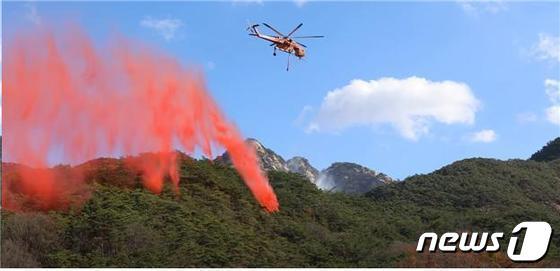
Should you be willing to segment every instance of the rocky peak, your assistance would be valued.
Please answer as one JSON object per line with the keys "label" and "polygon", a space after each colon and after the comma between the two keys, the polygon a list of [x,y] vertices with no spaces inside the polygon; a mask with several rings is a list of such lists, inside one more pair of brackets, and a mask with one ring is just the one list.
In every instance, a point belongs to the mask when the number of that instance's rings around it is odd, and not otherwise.
{"label": "rocky peak", "polygon": [[282,171],[286,172],[289,171],[285,161],[282,157],[270,149],[267,148],[261,143],[257,140],[252,138],[250,138],[245,141],[254,147],[257,154],[260,159],[261,167],[265,170],[269,170]]}
{"label": "rocky peak", "polygon": [[[266,171],[273,170],[278,171],[289,172],[288,168],[284,159],[273,151],[267,148],[261,143],[258,140],[251,138],[246,139],[246,143],[253,146],[258,157],[262,169]],[[232,164],[228,153],[226,152],[219,157],[215,160],[228,164]]]}
{"label": "rocky peak", "polygon": [[[366,167],[352,163],[341,163],[343,162],[334,163],[328,168],[320,172],[312,166],[306,158],[297,156],[290,159],[286,162],[282,157],[270,149],[266,148],[262,143],[257,140],[249,137],[245,142],[253,146],[258,157],[262,169],[266,171],[272,171],[291,172],[299,174],[307,178],[319,188],[328,191],[342,192],[352,194],[362,194],[369,191],[376,186],[392,182],[394,180],[382,173],[378,173]],[[221,163],[232,164],[228,153],[227,152],[216,158],[216,161]]]}
{"label": "rocky peak", "polygon": [[393,182],[393,179],[382,173],[378,173],[366,167],[354,163],[338,162],[333,164],[329,167],[321,172],[316,183],[319,188],[330,191],[341,192],[352,194],[362,194],[367,192],[377,186]]}
{"label": "rocky peak", "polygon": [[319,176],[319,171],[312,166],[311,165],[307,159],[303,157],[302,157],[297,156],[292,158],[287,161],[287,167],[290,172],[297,173],[303,175],[313,183],[317,183],[316,182]]}

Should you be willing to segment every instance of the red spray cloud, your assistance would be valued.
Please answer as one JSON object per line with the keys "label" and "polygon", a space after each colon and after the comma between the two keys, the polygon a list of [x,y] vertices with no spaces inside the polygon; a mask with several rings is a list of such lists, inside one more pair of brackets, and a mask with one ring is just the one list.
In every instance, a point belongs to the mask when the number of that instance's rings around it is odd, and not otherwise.
{"label": "red spray cloud", "polygon": [[6,208],[12,208],[15,195],[10,190],[34,199],[45,208],[53,208],[62,202],[71,202],[65,199],[73,190],[80,189],[81,176],[64,176],[45,169],[51,160],[74,163],[91,159],[102,154],[134,154],[147,151],[158,152],[152,159],[137,159],[126,166],[141,169],[144,187],[156,193],[160,193],[165,178],[169,177],[176,188],[179,182],[177,163],[177,153],[172,150],[178,146],[187,153],[193,153],[198,146],[207,157],[212,157],[212,147],[218,145],[227,149],[234,165],[259,203],[270,212],[278,210],[278,203],[275,195],[260,167],[254,150],[244,142],[236,127],[226,120],[217,105],[208,94],[201,73],[183,68],[173,59],[146,47],[121,39],[105,50],[98,50],[81,31],[75,29],[60,35],[46,31],[21,34],[5,47],[3,86],[3,152],[9,160],[34,167],[18,167],[18,183],[5,183],[6,175],[2,179],[2,205]]}

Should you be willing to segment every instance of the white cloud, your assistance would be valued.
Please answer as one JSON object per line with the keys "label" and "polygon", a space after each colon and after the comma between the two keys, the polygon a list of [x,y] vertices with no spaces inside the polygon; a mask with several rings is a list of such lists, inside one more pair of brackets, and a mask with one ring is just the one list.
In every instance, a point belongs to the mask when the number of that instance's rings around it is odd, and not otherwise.
{"label": "white cloud", "polygon": [[232,0],[232,4],[234,5],[243,4],[254,4],[263,5],[264,3],[264,1],[262,0]]}
{"label": "white cloud", "polygon": [[457,1],[457,4],[459,4],[463,10],[464,11],[469,14],[471,14],[475,12],[476,10],[475,6],[473,5],[472,1]]}
{"label": "white cloud", "polygon": [[457,2],[463,10],[467,14],[477,17],[480,13],[488,13],[495,14],[502,11],[507,10],[506,2],[499,0],[459,0]]}
{"label": "white cloud", "polygon": [[554,105],[556,106],[551,106],[546,109],[546,113],[548,121],[554,124],[559,125],[560,125],[560,105]]}
{"label": "white cloud", "polygon": [[560,81],[558,80],[550,79],[546,79],[544,85],[545,83],[545,91],[550,101],[554,104],[560,104]]}
{"label": "white cloud", "polygon": [[25,6],[25,10],[26,10],[25,14],[25,18],[31,22],[37,25],[39,25],[41,22],[41,18],[38,13],[36,5],[32,3],[26,3]]}
{"label": "white cloud", "polygon": [[302,7],[309,1],[305,0],[293,0],[296,6],[298,7]]}
{"label": "white cloud", "polygon": [[552,79],[546,79],[544,85],[545,83],[545,91],[552,105],[545,110],[547,119],[550,122],[557,125],[560,125],[560,81]]}
{"label": "white cloud", "polygon": [[495,141],[497,137],[497,135],[494,130],[489,129],[485,129],[471,134],[469,138],[472,142],[489,143]]}
{"label": "white cloud", "polygon": [[173,19],[169,18],[165,19],[157,19],[150,17],[145,17],[140,23],[141,26],[157,31],[164,39],[169,41],[175,37],[176,32],[179,28],[183,26],[183,22],[179,19]]}
{"label": "white cloud", "polygon": [[308,132],[319,132],[328,131],[337,132],[352,126],[373,126],[379,124],[390,124],[402,136],[411,140],[416,140],[423,135],[428,133],[430,125],[433,121],[445,124],[473,124],[475,119],[475,114],[479,107],[479,101],[475,98],[468,85],[459,82],[449,81],[434,82],[423,78],[413,77],[398,79],[389,77],[371,81],[359,80],[354,80],[344,87],[330,91],[324,99],[314,119],[307,127]]}
{"label": "white cloud", "polygon": [[297,126],[302,126],[307,121],[308,117],[313,111],[313,107],[308,105],[305,105],[297,117],[294,121],[293,124]]}
{"label": "white cloud", "polygon": [[523,123],[521,124],[536,122],[538,119],[537,115],[535,113],[531,112],[523,112],[518,114],[517,114],[516,118],[518,123]]}
{"label": "white cloud", "polygon": [[556,62],[560,62],[560,36],[553,36],[542,32],[539,36],[539,41],[530,49],[530,54],[537,59],[542,60],[547,60]]}

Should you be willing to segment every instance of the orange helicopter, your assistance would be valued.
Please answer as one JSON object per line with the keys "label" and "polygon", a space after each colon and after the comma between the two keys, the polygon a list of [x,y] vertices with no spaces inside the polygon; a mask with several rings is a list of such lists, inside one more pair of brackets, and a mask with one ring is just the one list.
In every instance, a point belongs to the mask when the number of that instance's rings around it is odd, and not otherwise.
{"label": "orange helicopter", "polygon": [[261,25],[255,24],[247,28],[248,31],[250,31],[249,35],[254,36],[267,41],[271,42],[270,46],[273,46],[274,50],[273,55],[276,56],[276,51],[279,50],[283,52],[288,53],[288,61],[287,70],[289,70],[289,55],[293,54],[300,59],[305,56],[305,48],[308,47],[301,43],[293,39],[312,38],[322,38],[325,36],[299,36],[291,37],[303,24],[302,22],[297,26],[287,35],[285,35],[266,23],[263,23],[263,25],[275,32],[278,36],[265,35],[259,32],[257,28]]}

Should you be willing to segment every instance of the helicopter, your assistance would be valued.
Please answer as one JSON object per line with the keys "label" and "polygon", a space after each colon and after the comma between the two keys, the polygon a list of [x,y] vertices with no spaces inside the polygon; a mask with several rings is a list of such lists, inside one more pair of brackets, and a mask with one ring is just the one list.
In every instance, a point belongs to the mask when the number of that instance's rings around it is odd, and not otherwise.
{"label": "helicopter", "polygon": [[275,32],[278,36],[265,35],[259,32],[258,27],[261,25],[257,24],[252,25],[246,29],[250,31],[249,35],[271,42],[270,46],[274,47],[273,55],[276,56],[277,50],[284,52],[288,54],[288,62],[286,70],[288,71],[290,64],[289,57],[292,53],[301,60],[305,55],[305,49],[307,46],[293,39],[314,38],[322,38],[325,36],[299,36],[291,37],[303,24],[302,22],[297,26],[287,35],[283,34],[268,24],[266,23],[261,23],[266,27]]}

